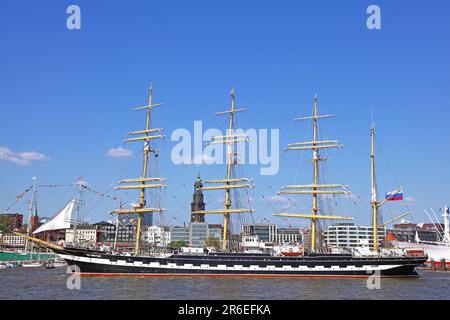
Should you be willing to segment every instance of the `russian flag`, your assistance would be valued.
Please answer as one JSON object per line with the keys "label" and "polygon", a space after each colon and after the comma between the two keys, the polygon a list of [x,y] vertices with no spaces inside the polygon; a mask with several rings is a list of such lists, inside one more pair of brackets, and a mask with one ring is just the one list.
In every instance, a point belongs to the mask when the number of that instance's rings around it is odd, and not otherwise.
{"label": "russian flag", "polygon": [[403,193],[400,189],[400,191],[395,191],[386,193],[385,200],[386,201],[399,201],[404,199],[403,197]]}

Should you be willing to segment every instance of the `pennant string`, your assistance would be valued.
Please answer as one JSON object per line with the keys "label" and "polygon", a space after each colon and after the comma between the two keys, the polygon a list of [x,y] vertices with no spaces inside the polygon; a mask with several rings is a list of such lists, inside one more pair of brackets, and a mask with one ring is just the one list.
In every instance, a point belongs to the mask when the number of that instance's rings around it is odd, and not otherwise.
{"label": "pennant string", "polygon": [[33,189],[33,185],[32,185],[23,192],[17,196],[16,197],[15,201],[5,210],[5,212],[9,212],[9,210],[11,210],[25,195]]}

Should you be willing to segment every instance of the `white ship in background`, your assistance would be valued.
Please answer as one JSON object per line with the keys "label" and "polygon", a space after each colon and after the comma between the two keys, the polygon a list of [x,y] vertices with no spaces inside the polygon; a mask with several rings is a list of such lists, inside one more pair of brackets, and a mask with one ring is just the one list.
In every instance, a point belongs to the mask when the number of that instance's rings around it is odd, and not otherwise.
{"label": "white ship in background", "polygon": [[433,223],[434,226],[437,233],[441,235],[441,241],[424,241],[420,239],[417,231],[416,230],[415,242],[397,241],[397,243],[400,248],[404,248],[411,249],[415,248],[423,250],[428,256],[428,260],[426,264],[430,264],[434,263],[435,265],[440,266],[442,261],[445,260],[445,264],[450,267],[450,222],[449,218],[450,216],[449,209],[446,205],[443,210],[444,229],[439,223],[437,224]]}

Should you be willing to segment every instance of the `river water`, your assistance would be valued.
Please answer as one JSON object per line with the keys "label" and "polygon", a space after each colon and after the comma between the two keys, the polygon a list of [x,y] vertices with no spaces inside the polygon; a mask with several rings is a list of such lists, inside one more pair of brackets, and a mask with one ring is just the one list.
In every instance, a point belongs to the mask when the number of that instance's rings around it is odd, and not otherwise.
{"label": "river water", "polygon": [[421,278],[417,279],[381,279],[381,289],[371,290],[367,288],[367,279],[315,279],[301,278],[295,279],[231,278],[155,278],[133,277],[118,278],[110,277],[81,277],[81,290],[69,290],[66,285],[70,275],[66,274],[66,268],[47,269],[31,269],[17,268],[15,269],[0,270],[0,299],[75,300],[107,300],[114,299],[123,300],[127,299],[150,300],[293,300],[328,299],[349,300],[362,299],[385,300],[438,299],[450,299],[450,272],[442,272],[419,270]]}

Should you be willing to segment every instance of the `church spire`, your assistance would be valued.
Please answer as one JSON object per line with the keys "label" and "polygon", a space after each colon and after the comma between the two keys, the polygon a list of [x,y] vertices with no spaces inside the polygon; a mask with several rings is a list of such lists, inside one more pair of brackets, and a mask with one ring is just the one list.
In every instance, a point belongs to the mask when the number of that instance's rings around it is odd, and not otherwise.
{"label": "church spire", "polygon": [[194,185],[194,190],[193,201],[191,204],[191,222],[205,222],[205,215],[201,214],[197,214],[193,212],[201,211],[205,211],[205,205],[203,192],[201,188],[203,187],[203,183],[201,179],[200,173],[198,173],[195,184]]}

